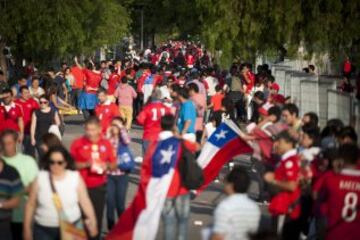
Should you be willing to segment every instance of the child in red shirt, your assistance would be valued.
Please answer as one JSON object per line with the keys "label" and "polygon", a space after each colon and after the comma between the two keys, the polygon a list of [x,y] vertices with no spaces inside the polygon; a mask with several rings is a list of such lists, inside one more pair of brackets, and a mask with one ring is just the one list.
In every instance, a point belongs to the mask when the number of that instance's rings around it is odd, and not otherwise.
{"label": "child in red shirt", "polygon": [[224,94],[220,85],[217,85],[215,88],[216,94],[211,97],[210,104],[208,107],[208,108],[212,108],[213,112],[220,111],[221,109],[222,103],[223,97],[224,99]]}

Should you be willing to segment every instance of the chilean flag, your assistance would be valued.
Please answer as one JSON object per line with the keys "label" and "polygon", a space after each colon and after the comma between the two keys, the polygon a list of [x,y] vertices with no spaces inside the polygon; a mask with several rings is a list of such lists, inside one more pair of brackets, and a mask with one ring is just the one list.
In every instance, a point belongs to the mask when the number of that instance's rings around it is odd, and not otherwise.
{"label": "chilean flag", "polygon": [[159,223],[162,209],[172,180],[173,179],[176,163],[179,158],[179,150],[181,142],[178,138],[172,136],[161,141],[152,144],[147,152],[142,165],[140,182],[138,191],[132,203],[120,217],[119,221],[106,238],[108,240],[125,240],[129,239],[144,240],[152,240],[156,238]]}
{"label": "chilean flag", "polygon": [[252,148],[240,137],[241,131],[233,121],[225,119],[210,137],[203,147],[197,161],[203,170],[204,179],[204,183],[200,190],[202,190],[216,178],[221,170],[224,164],[226,163],[234,157],[241,154],[248,154],[253,152]]}

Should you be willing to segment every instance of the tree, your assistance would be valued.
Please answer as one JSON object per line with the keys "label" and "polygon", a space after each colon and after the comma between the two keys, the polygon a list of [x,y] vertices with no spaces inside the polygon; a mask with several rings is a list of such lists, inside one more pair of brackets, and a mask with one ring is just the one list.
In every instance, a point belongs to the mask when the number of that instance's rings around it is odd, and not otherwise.
{"label": "tree", "polygon": [[85,0],[81,1],[65,0],[14,0],[6,2],[6,6],[0,9],[0,22],[6,24],[0,24],[0,33],[7,45],[11,46],[12,51],[19,63],[22,58],[31,58],[35,61],[41,64],[47,64],[52,59],[66,56],[72,54],[89,54],[98,48],[106,44],[113,44],[117,42],[127,33],[130,22],[130,18],[126,9],[117,0]]}

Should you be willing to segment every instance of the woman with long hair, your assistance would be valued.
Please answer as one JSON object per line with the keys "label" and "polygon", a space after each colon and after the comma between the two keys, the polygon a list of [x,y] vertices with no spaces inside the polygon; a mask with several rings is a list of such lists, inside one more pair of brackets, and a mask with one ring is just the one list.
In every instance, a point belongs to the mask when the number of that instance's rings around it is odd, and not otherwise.
{"label": "woman with long hair", "polygon": [[[95,214],[84,183],[80,175],[75,169],[75,163],[65,148],[61,146],[57,146],[50,149],[42,159],[40,165],[42,169],[37,178],[31,186],[28,201],[25,208],[24,229],[24,240],[30,240],[34,239],[39,240],[52,240],[61,239],[60,223],[59,216],[66,216],[66,220],[77,226],[82,219],[82,211],[85,217],[85,224],[90,236],[97,236],[97,224]],[[61,210],[59,208],[59,203],[54,201],[53,196],[55,191],[60,200]]]}

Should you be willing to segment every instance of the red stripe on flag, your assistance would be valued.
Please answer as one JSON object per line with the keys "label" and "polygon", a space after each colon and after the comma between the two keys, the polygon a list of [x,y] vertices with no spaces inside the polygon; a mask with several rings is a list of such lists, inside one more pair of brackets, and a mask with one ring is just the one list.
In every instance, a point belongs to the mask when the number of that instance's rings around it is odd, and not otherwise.
{"label": "red stripe on flag", "polygon": [[144,158],[141,169],[140,180],[139,187],[137,192],[132,203],[122,214],[116,224],[106,237],[105,240],[131,240],[133,237],[133,231],[135,227],[138,218],[142,210],[146,208],[146,189],[152,175],[151,170],[151,159],[155,151],[157,146],[157,142],[153,142],[149,147]]}
{"label": "red stripe on flag", "polygon": [[218,175],[220,172],[223,166],[234,157],[241,154],[245,154],[252,153],[252,149],[244,140],[239,137],[232,140],[220,149],[209,163],[203,170],[204,178],[204,185],[198,190],[200,191],[204,190]]}

